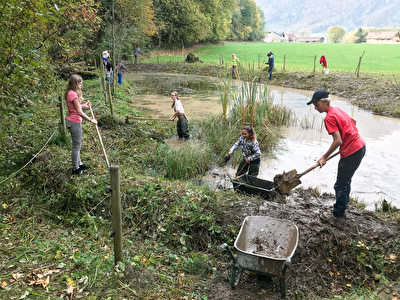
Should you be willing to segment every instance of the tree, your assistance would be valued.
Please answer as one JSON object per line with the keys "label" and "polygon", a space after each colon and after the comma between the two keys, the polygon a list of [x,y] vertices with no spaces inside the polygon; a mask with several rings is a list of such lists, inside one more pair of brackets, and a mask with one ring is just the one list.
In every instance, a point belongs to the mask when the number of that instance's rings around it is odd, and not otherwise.
{"label": "tree", "polygon": [[264,18],[261,18],[259,12],[261,8],[257,6],[254,0],[239,0],[238,5],[235,10],[232,16],[231,33],[229,37],[231,39],[251,40],[260,39],[262,36],[262,31],[265,26]]}
{"label": "tree", "polygon": [[355,38],[354,43],[365,43],[366,41],[366,37],[368,33],[363,30],[362,28],[358,28],[358,29],[354,35],[355,35]]}
{"label": "tree", "polygon": [[24,109],[30,99],[39,99],[38,94],[46,91],[49,83],[53,82],[54,72],[57,66],[69,62],[72,58],[85,52],[84,42],[90,32],[98,26],[97,5],[94,0],[66,0],[56,4],[51,0],[32,1],[28,0],[9,0],[1,2],[0,7],[1,12],[0,17],[0,56],[0,89],[2,93],[0,104],[0,111],[19,113],[20,109]]}
{"label": "tree", "polygon": [[331,42],[336,43],[340,43],[342,40],[346,32],[345,31],[341,26],[333,26],[328,29],[328,38]]}

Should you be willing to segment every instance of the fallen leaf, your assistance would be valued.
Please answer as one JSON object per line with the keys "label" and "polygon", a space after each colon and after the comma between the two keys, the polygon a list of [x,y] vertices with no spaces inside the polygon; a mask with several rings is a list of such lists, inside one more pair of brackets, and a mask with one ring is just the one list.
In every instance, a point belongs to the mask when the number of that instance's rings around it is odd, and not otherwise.
{"label": "fallen leaf", "polygon": [[19,273],[14,273],[16,274],[12,274],[13,279],[18,280],[25,274]]}
{"label": "fallen leaf", "polygon": [[1,283],[1,287],[4,288],[7,286],[7,282],[4,281]]}

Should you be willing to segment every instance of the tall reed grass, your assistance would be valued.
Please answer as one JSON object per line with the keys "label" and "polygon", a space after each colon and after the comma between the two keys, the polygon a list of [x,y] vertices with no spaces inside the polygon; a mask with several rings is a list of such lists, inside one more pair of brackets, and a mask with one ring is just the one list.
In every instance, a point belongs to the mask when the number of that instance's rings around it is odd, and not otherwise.
{"label": "tall reed grass", "polygon": [[212,161],[214,156],[212,149],[204,143],[200,148],[198,143],[186,142],[177,148],[172,148],[168,145],[162,143],[158,148],[156,157],[153,162],[154,166],[158,168],[161,166],[165,169],[165,176],[169,178],[189,180],[197,175],[203,175],[208,169],[208,167]]}

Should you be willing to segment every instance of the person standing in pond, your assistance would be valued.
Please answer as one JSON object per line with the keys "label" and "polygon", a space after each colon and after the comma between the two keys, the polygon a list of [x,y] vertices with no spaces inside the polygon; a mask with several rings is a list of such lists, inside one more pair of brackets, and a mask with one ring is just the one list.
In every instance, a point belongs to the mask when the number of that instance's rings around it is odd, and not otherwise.
{"label": "person standing in pond", "polygon": [[267,54],[268,58],[268,62],[264,63],[267,64],[269,66],[268,70],[269,76],[269,80],[272,80],[272,74],[274,66],[274,56],[272,52],[271,51]]}
{"label": "person standing in pond", "polygon": [[124,70],[128,71],[126,67],[124,65],[124,61],[122,61],[118,64],[117,68],[118,78],[118,84],[122,84],[122,73]]}
{"label": "person standing in pond", "polygon": [[235,54],[232,54],[231,62],[232,64],[232,78],[237,78],[238,80],[238,69],[239,59],[237,58]]}
{"label": "person standing in pond", "polygon": [[172,106],[171,106],[174,110],[174,114],[171,115],[170,120],[174,121],[176,117],[178,117],[177,126],[177,132],[179,139],[185,139],[185,141],[189,140],[190,136],[188,126],[188,121],[185,115],[185,114],[182,103],[181,102],[176,91],[175,91],[171,93],[171,97],[173,100]]}
{"label": "person standing in pond", "polygon": [[136,65],[137,63],[137,59],[139,54],[143,55],[143,54],[140,49],[139,47],[135,49],[134,50],[134,54],[135,60],[134,64]]}
{"label": "person standing in pond", "polygon": [[259,146],[259,144],[256,138],[256,134],[252,126],[243,126],[241,136],[235,144],[231,147],[229,151],[229,155],[232,155],[234,151],[240,147],[242,151],[243,157],[240,163],[236,173],[237,177],[244,174],[248,173],[249,176],[257,177],[259,173],[261,152]]}
{"label": "person standing in pond", "polygon": [[317,162],[321,167],[325,165],[330,155],[339,147],[339,151],[341,157],[338,164],[337,180],[334,186],[336,199],[333,209],[333,216],[337,219],[342,221],[345,217],[345,211],[349,202],[350,196],[352,177],[359,166],[366,153],[366,148],[364,140],[360,136],[356,127],[356,121],[339,108],[330,106],[330,101],[329,94],[326,90],[320,89],[315,92],[312,98],[307,105],[313,104],[316,110],[321,113],[326,113],[324,121],[326,129],[333,139],[332,143],[327,151]]}
{"label": "person standing in pond", "polygon": [[80,153],[81,146],[82,142],[82,118],[97,126],[97,120],[86,115],[82,110],[82,108],[87,108],[91,106],[91,104],[88,100],[85,104],[80,103],[84,100],[82,96],[82,92],[83,80],[79,75],[73,74],[70,78],[68,84],[65,94],[65,99],[67,103],[68,110],[68,114],[66,118],[66,126],[71,134],[73,147],[72,145],[71,159],[72,157],[72,174],[79,175],[83,171],[90,168],[90,166],[84,165],[81,160]]}

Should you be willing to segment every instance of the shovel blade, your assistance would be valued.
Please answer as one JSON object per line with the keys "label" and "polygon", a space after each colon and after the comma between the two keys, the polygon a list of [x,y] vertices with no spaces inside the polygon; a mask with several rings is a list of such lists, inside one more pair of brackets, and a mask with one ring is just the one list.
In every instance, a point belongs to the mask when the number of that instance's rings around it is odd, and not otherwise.
{"label": "shovel blade", "polygon": [[301,183],[301,182],[298,175],[297,177],[297,171],[294,169],[288,172],[284,172],[283,174],[279,174],[274,177],[274,183],[276,188],[281,194],[285,194],[289,193],[292,189]]}

